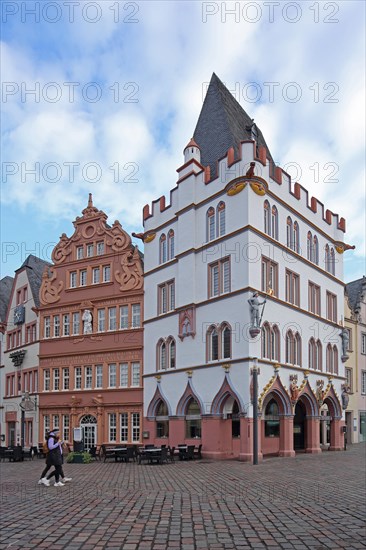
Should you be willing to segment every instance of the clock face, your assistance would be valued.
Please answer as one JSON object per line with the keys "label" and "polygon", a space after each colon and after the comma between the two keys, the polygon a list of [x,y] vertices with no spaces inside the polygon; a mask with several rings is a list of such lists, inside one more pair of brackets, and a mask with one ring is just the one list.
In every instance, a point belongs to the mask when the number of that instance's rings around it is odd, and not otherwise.
{"label": "clock face", "polygon": [[24,323],[25,317],[25,307],[22,305],[20,305],[16,307],[14,311],[14,324],[20,324]]}

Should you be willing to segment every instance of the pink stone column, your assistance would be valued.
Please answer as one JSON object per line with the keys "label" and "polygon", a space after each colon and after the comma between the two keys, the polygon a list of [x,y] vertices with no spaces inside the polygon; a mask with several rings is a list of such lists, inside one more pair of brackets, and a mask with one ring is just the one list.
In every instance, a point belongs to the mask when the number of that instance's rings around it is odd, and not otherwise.
{"label": "pink stone column", "polygon": [[[252,462],[253,460],[253,418],[240,418],[240,453],[239,458],[241,461]],[[262,462],[263,458],[261,441],[262,431],[262,420],[258,417],[258,462]]]}
{"label": "pink stone column", "polygon": [[231,421],[222,419],[220,416],[208,415],[202,415],[202,450],[203,456],[207,458],[220,459],[232,458],[231,429]]}
{"label": "pink stone column", "polygon": [[289,416],[282,416],[280,419],[280,447],[279,456],[286,457],[295,457],[295,453],[293,445],[294,436],[293,431],[293,415]]}
{"label": "pink stone column", "polygon": [[169,418],[169,434],[168,443],[172,448],[173,446],[177,447],[178,444],[184,444],[185,440],[185,418],[183,417],[174,416]]}
{"label": "pink stone column", "polygon": [[344,434],[342,431],[343,426],[345,426],[345,422],[340,418],[334,418],[330,423],[330,444],[329,451],[338,451],[343,450],[344,446]]}
{"label": "pink stone column", "polygon": [[306,424],[305,428],[306,432],[306,453],[318,454],[322,452],[320,446],[320,421],[319,417],[308,417],[306,420]]}

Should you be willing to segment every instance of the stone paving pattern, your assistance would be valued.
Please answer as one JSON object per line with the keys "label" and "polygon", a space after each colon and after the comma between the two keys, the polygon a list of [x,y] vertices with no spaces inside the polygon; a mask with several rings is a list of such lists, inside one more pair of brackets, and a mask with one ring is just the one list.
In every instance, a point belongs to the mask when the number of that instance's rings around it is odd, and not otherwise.
{"label": "stone paving pattern", "polygon": [[68,464],[64,466],[65,474],[73,478],[72,482],[60,488],[39,486],[37,482],[45,461],[38,459],[21,463],[1,462],[1,524],[0,549],[11,549],[97,550],[105,549],[142,550],[245,549],[275,548],[292,549],[366,549],[365,508],[365,472],[366,444],[351,446],[346,452],[324,452],[320,455],[301,454],[294,458],[271,458],[256,466],[236,461],[213,462],[207,460],[160,465],[139,465],[135,463],[94,462],[88,465]]}

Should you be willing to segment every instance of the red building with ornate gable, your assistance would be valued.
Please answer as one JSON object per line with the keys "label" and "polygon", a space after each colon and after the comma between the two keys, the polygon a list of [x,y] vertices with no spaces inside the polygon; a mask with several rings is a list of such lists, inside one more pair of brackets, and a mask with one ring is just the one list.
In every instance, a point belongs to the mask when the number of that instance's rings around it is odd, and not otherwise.
{"label": "red building with ornate gable", "polygon": [[59,427],[63,440],[73,442],[73,428],[81,426],[85,448],[106,443],[138,443],[141,439],[142,404],[143,332],[142,328],[143,308],[143,261],[142,256],[118,221],[109,227],[106,214],[93,206],[92,198],[90,194],[88,205],[74,222],[75,232],[69,239],[64,233],[52,253],[53,265],[44,271],[40,294],[40,438],[50,427]]}

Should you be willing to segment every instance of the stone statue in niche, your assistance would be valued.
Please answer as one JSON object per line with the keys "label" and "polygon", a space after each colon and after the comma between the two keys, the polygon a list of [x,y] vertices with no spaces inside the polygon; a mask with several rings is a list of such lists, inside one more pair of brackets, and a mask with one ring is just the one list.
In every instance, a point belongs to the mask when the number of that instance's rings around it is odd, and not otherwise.
{"label": "stone statue in niche", "polygon": [[260,326],[261,321],[260,316],[260,306],[263,305],[263,308],[262,313],[263,313],[265,302],[266,304],[266,299],[262,302],[259,301],[257,292],[256,291],[248,301],[250,308],[251,327],[259,328]]}
{"label": "stone statue in niche", "polygon": [[342,356],[341,358],[343,362],[347,360],[349,357],[347,353],[349,348],[349,332],[344,326],[341,331],[340,334],[342,341]]}
{"label": "stone statue in niche", "polygon": [[324,385],[324,381],[322,380],[317,380],[317,384],[316,397],[318,402],[320,406],[323,404],[324,397],[324,393],[323,389]]}
{"label": "stone statue in niche", "polygon": [[342,387],[342,392],[341,396],[342,402],[342,407],[344,410],[347,409],[349,401],[349,393],[350,389],[348,385],[347,384],[343,384]]}
{"label": "stone statue in niche", "polygon": [[298,376],[296,375],[290,375],[290,384],[291,400],[294,404],[297,400],[299,395],[299,389],[297,384],[298,380]]}
{"label": "stone statue in niche", "polygon": [[186,337],[190,336],[194,338],[195,334],[195,308],[192,307],[180,312],[179,315],[179,330],[178,337],[182,340]]}
{"label": "stone statue in niche", "polygon": [[86,309],[85,309],[82,317],[83,325],[83,334],[91,334],[92,332],[92,315],[90,310]]}

